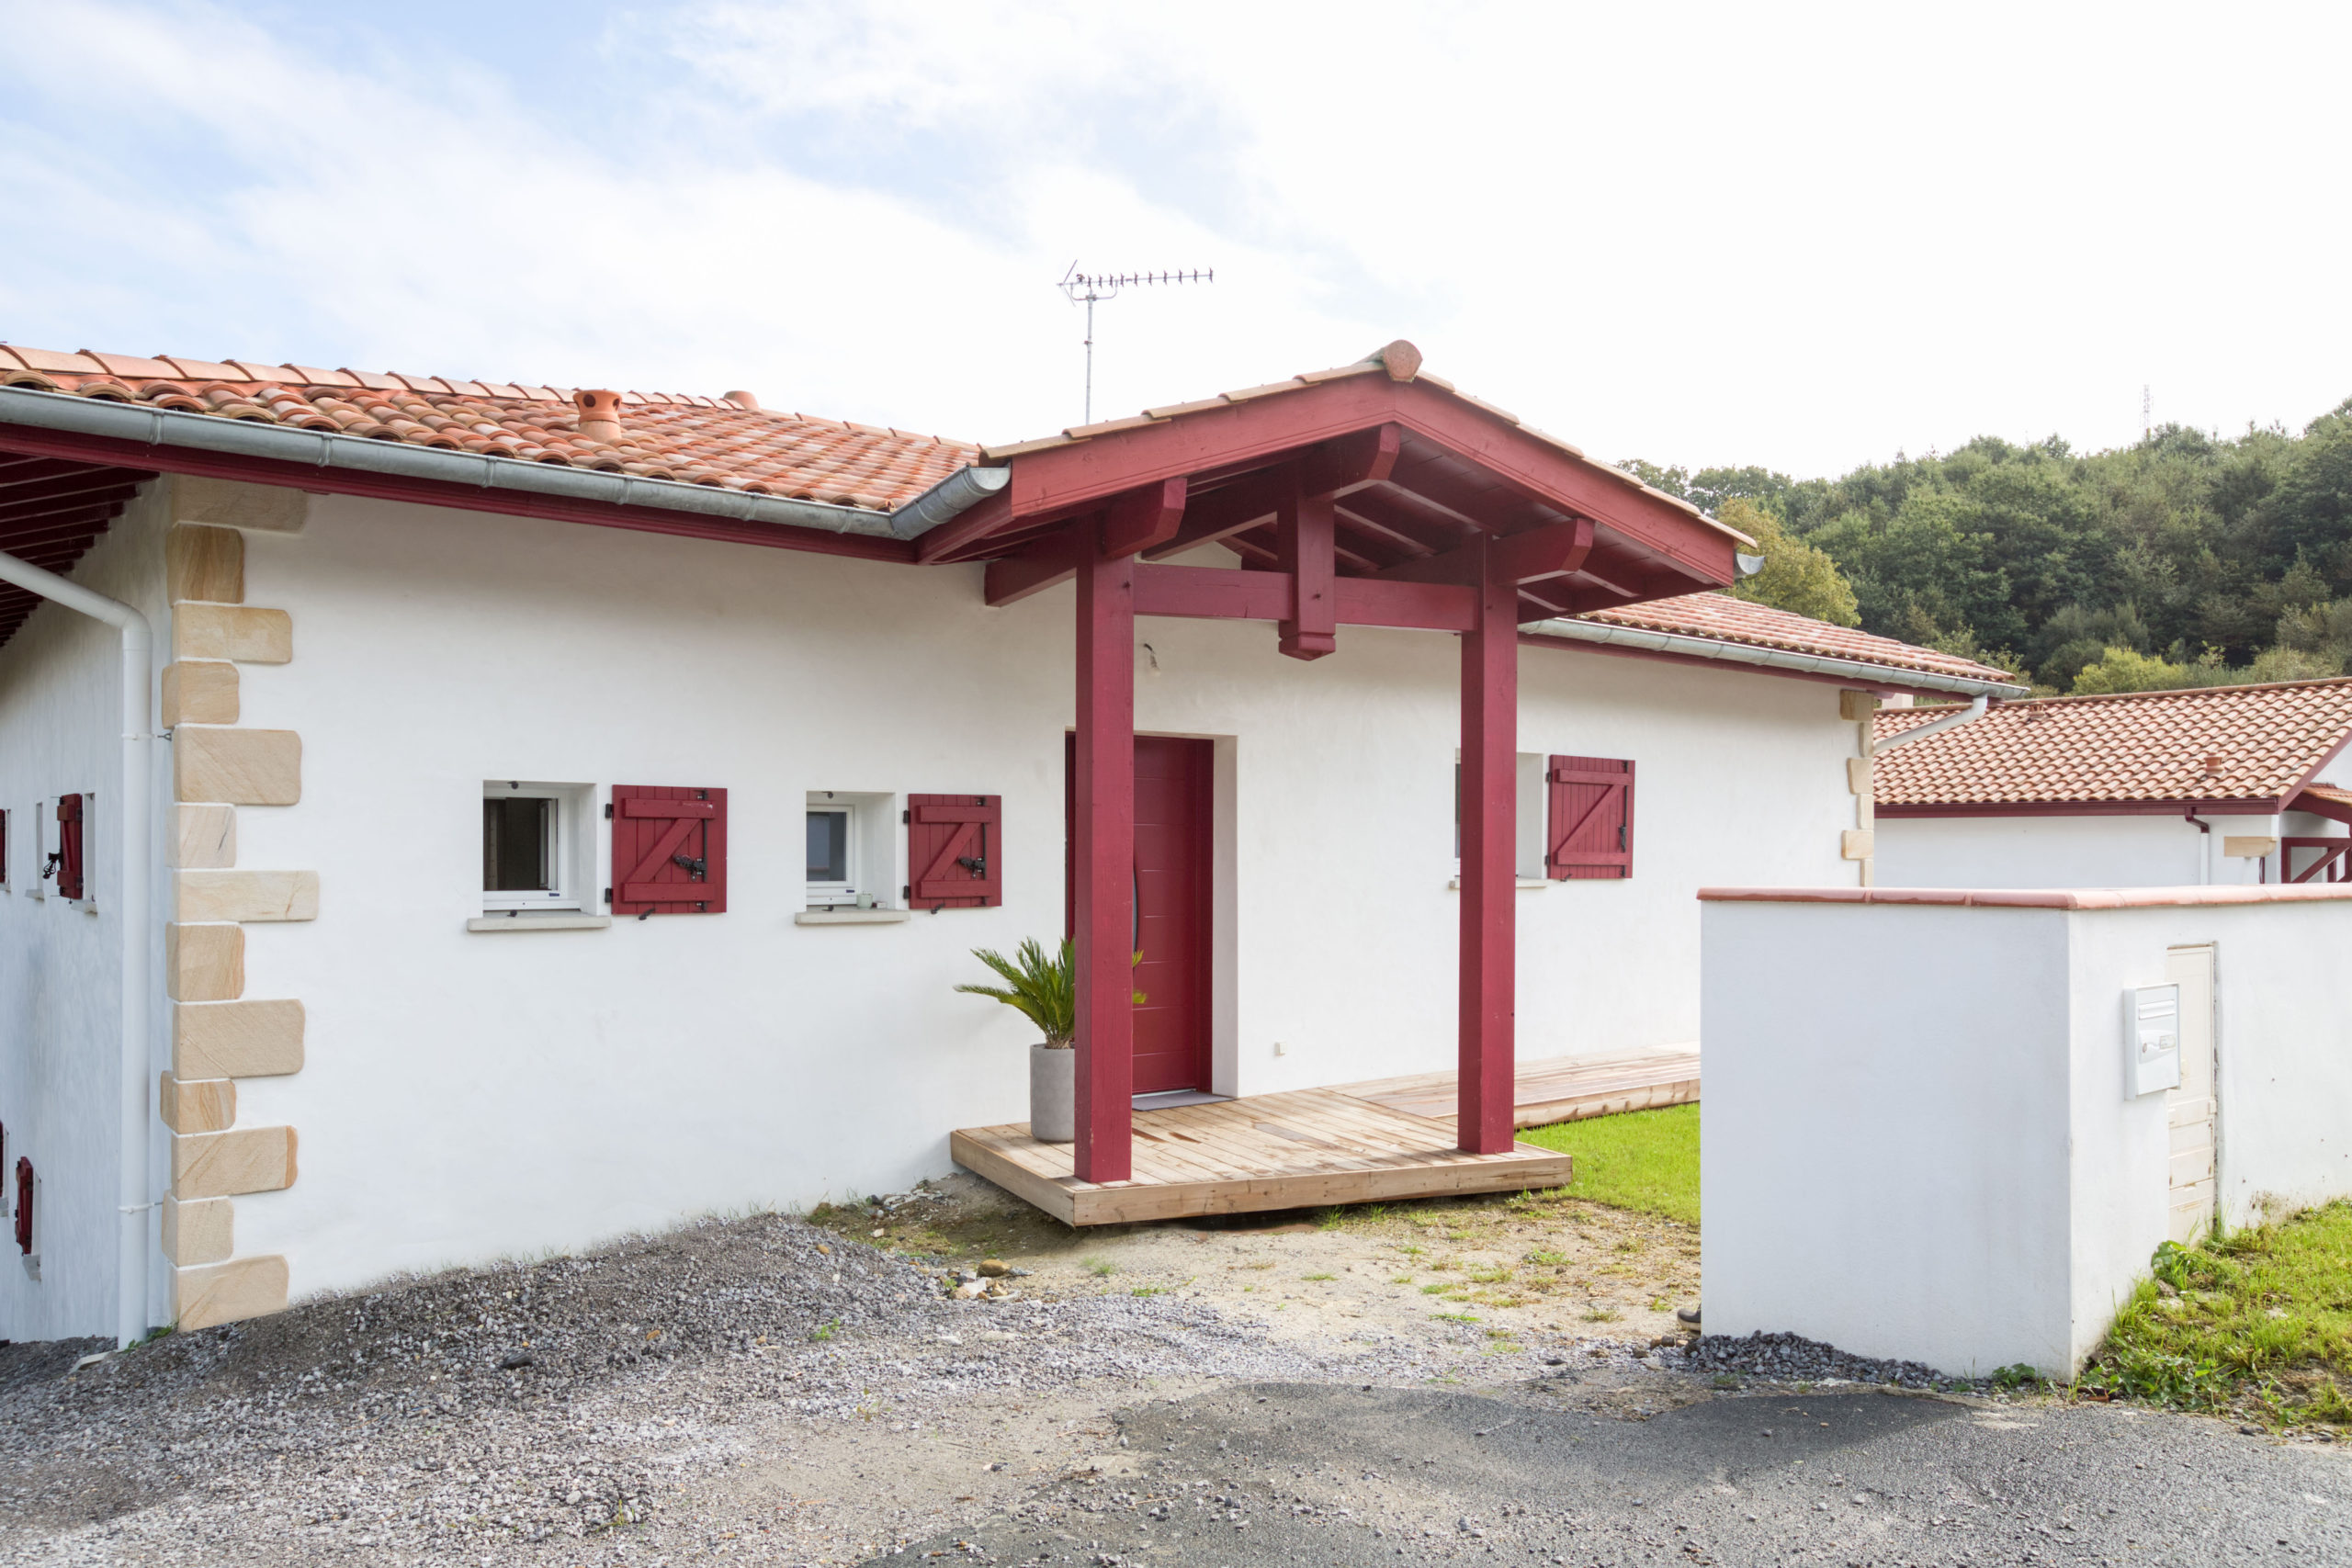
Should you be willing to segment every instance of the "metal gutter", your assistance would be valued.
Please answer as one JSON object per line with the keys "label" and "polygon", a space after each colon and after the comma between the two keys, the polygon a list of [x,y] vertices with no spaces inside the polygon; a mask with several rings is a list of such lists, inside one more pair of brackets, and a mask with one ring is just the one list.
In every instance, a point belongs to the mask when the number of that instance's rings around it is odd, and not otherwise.
{"label": "metal gutter", "polygon": [[1522,625],[1521,633],[1605,647],[1610,646],[1856,681],[1860,682],[1956,693],[1978,699],[2026,694],[2028,688],[2003,682],[1992,682],[1713,639],[1698,636],[1657,632],[1579,620],[1554,619]]}
{"label": "metal gutter", "polygon": [[[0,388],[0,423],[158,447],[178,448],[351,472],[558,497],[571,502],[648,508],[890,540],[907,537],[947,520],[1003,486],[1010,470],[962,468],[893,513],[574,467],[484,455],[17,387]],[[919,510],[910,529],[901,530],[898,520]]]}
{"label": "metal gutter", "polygon": [[1007,487],[1012,471],[1009,466],[987,468],[967,466],[953,472],[928,490],[888,514],[889,533],[901,539],[912,539],[953,519],[972,506],[1001,491]]}

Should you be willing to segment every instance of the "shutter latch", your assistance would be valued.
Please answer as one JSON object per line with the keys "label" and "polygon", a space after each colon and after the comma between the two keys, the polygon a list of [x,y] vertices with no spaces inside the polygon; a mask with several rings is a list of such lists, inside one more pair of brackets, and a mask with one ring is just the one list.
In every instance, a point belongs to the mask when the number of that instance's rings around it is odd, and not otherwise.
{"label": "shutter latch", "polygon": [[987,857],[983,856],[958,856],[956,863],[968,870],[976,879],[985,880],[987,874]]}
{"label": "shutter latch", "polygon": [[688,871],[695,879],[704,879],[707,874],[707,859],[690,857],[679,852],[672,857],[673,863]]}

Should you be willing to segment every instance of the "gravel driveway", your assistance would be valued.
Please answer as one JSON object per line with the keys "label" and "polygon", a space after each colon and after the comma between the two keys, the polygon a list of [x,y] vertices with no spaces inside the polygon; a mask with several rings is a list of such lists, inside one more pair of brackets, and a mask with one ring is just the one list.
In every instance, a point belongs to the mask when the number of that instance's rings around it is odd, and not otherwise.
{"label": "gravel driveway", "polygon": [[[2220,1426],[2120,1412],[1850,1394],[1821,1380],[1894,1371],[1708,1344],[1706,1365],[1610,1322],[1585,1325],[1531,1291],[1527,1306],[1466,1310],[1391,1280],[1382,1301],[1342,1271],[1396,1240],[1306,1227],[1054,1240],[1003,1300],[945,1300],[937,1273],[866,1245],[874,1214],[824,1227],[777,1215],[702,1224],[583,1257],[448,1274],[167,1340],[72,1371],[86,1343],[0,1348],[0,1562],[657,1564],[716,1556],[772,1564],[921,1560],[1244,1563],[1282,1549],[1302,1563],[1510,1552],[1525,1561],[1760,1561],[1765,1540],[1819,1562],[1943,1562],[1996,1541],[2066,1557],[2083,1543],[2156,1562],[2191,1538],[2284,1553],[2324,1542],[2350,1561],[2335,1511],[2352,1503],[2333,1456],[2285,1449]],[[2207,1536],[2116,1524],[2131,1464],[2165,1477],[2133,1518],[2195,1513]],[[1528,1223],[1453,1209],[1442,1222],[1478,1245]],[[1824,1471],[1875,1503],[1816,1509]],[[1780,1415],[1793,1385],[1753,1379],[1806,1377],[1819,1413]],[[1585,1215],[1591,1258],[1628,1258]]]}

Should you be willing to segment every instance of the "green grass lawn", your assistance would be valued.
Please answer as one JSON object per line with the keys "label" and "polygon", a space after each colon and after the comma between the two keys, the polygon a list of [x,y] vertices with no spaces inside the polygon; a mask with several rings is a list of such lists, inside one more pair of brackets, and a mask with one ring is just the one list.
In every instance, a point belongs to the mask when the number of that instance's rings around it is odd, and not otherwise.
{"label": "green grass lawn", "polygon": [[2108,1340],[2083,1375],[2082,1385],[2180,1408],[2257,1413],[2274,1423],[2352,1423],[2352,1204],[2338,1201],[2278,1222],[2233,1233],[2189,1248],[2165,1244],[2153,1258],[2154,1280],[2143,1282],[2117,1317]]}
{"label": "green grass lawn", "polygon": [[1619,1208],[1652,1213],[1694,1225],[1700,1224],[1700,1105],[1690,1104],[1564,1122],[1521,1132],[1520,1140],[1571,1155],[1576,1162],[1569,1194]]}

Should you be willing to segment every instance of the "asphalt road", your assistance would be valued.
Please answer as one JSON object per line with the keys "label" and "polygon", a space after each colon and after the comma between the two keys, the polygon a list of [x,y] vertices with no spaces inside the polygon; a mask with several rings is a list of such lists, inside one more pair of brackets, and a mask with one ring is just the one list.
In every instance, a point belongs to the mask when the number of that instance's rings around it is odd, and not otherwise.
{"label": "asphalt road", "polygon": [[1724,1394],[1643,1415],[1648,1394],[1567,1377],[1501,1394],[1444,1390],[1245,1384],[1124,1414],[1125,1446],[1003,1513],[875,1561],[1120,1565],[1168,1562],[1221,1568],[1396,1563],[1447,1559],[1578,1565],[1659,1564],[2352,1563],[2352,1452],[2246,1435],[2228,1424],[2121,1407],[2032,1403],[2004,1406],[1870,1392]]}

